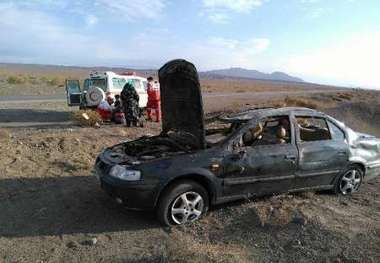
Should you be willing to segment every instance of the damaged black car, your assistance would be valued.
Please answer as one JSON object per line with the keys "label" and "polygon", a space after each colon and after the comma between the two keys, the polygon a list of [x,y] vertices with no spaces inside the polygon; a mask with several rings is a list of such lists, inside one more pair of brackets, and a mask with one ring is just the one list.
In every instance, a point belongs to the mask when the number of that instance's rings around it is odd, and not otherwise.
{"label": "damaged black car", "polygon": [[332,190],[336,193],[346,195],[357,191],[364,180],[368,180],[380,174],[380,140],[372,136],[355,132],[342,123],[327,115],[307,108],[277,108],[256,109],[235,114],[217,116],[209,120],[205,120],[198,74],[194,65],[184,60],[174,60],[166,64],[159,70],[162,110],[162,132],[159,136],[145,137],[113,146],[104,150],[96,160],[95,173],[99,179],[102,187],[111,197],[128,208],[139,210],[155,210],[159,221],[166,225],[184,224],[198,219],[213,205],[235,200],[268,194],[310,190]]}

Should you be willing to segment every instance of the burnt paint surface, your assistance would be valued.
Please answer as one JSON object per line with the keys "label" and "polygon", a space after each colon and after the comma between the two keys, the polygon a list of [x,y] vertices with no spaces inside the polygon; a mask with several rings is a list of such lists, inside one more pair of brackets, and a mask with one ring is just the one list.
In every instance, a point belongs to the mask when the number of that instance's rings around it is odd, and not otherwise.
{"label": "burnt paint surface", "polygon": [[184,60],[172,60],[159,69],[159,76],[161,97],[162,125],[163,133],[166,133],[170,131],[178,131],[190,133],[194,136],[194,141],[199,149],[204,149],[206,145],[205,136],[204,122],[203,103],[198,74],[194,65]]}
{"label": "burnt paint surface", "polygon": [[291,144],[271,146],[273,145],[264,146],[246,147],[242,148],[243,152],[242,157],[237,157],[233,154],[227,157],[224,161],[226,169],[224,174],[225,180],[225,186],[224,193],[230,195],[237,193],[252,194],[259,195],[276,192],[283,192],[294,188],[294,180],[296,169],[295,161],[297,156],[297,150],[295,146]]}
{"label": "burnt paint surface", "polygon": [[298,170],[295,184],[295,188],[313,187],[323,185],[329,185],[333,184],[334,178],[344,170],[347,168],[349,162],[348,157],[348,148],[347,144],[341,141],[325,140],[326,141],[304,142],[298,142],[299,155]]}
{"label": "burnt paint surface", "polygon": [[[225,172],[224,175],[225,181],[224,194],[229,195],[240,193],[247,195],[260,195],[264,194],[285,192],[294,188],[295,177],[297,165],[298,151],[295,142],[294,131],[293,127],[290,127],[291,135],[289,143],[285,144],[245,146],[234,149],[232,154],[227,155],[224,161]],[[281,116],[290,118],[289,112],[265,112],[260,110],[241,130],[231,141],[240,141],[241,136],[249,129],[255,127],[258,122],[273,116]],[[244,119],[244,115],[239,114],[239,120]]]}

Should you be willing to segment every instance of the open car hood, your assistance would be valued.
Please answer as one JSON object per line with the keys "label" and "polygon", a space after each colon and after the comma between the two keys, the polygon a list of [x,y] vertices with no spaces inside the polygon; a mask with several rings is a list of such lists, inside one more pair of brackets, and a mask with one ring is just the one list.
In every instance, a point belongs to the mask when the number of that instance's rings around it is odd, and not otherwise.
{"label": "open car hood", "polygon": [[203,104],[198,74],[194,65],[186,60],[178,59],[169,62],[159,69],[159,77],[161,97],[162,123],[162,129],[164,134],[171,132],[176,132],[187,133],[193,138],[194,146],[195,148],[202,149],[206,147],[204,124],[204,119]]}

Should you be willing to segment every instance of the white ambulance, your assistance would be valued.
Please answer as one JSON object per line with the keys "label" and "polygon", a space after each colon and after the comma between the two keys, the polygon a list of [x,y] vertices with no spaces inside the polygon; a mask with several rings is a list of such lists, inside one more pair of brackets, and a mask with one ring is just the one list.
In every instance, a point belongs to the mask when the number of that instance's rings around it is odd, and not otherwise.
{"label": "white ambulance", "polygon": [[85,79],[83,83],[83,87],[81,88],[79,80],[66,80],[66,85],[67,101],[69,106],[78,106],[81,108],[96,108],[103,99],[104,101],[108,95],[114,98],[115,95],[119,95],[127,82],[133,84],[139,96],[139,104],[140,108],[146,108],[148,98],[147,91],[147,79],[142,77],[137,76],[135,72],[128,72],[124,74],[117,74],[110,71],[102,73],[94,72],[90,74],[90,77]]}

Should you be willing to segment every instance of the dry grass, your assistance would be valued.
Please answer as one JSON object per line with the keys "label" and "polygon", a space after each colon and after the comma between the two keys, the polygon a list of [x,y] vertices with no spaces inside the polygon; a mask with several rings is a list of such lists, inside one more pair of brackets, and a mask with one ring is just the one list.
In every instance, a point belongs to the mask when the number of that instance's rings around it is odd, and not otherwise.
{"label": "dry grass", "polygon": [[354,94],[350,93],[337,93],[337,97],[339,97],[341,99],[351,101],[354,96]]}
{"label": "dry grass", "polygon": [[5,66],[0,64],[0,95],[4,96],[21,95],[54,95],[65,94],[64,83],[66,79],[82,79],[88,75],[88,71],[76,69],[63,68],[60,70],[54,70],[42,67],[24,66],[20,65],[16,66]]}
{"label": "dry grass", "polygon": [[198,240],[192,235],[175,230],[170,235],[166,249],[166,254],[164,257],[167,262],[180,263],[184,262],[189,263],[196,263],[211,262],[215,263],[242,262],[253,262],[247,258],[249,258],[249,254],[244,247],[232,244],[216,243],[212,243],[208,241]]}
{"label": "dry grass", "polygon": [[304,107],[314,109],[320,108],[318,101],[312,99],[300,97],[295,97],[293,98],[287,97],[283,100],[274,100],[266,102],[257,106],[262,107],[272,107],[276,108],[287,107]]}
{"label": "dry grass", "polygon": [[306,221],[306,217],[302,214],[302,207],[309,202],[310,197],[311,193],[309,195],[303,196],[299,196],[295,197],[292,195],[285,195],[275,196],[271,198],[266,202],[262,201],[255,203],[254,207],[259,218],[262,226],[267,225],[284,225],[288,224],[293,221],[295,217],[300,216]]}
{"label": "dry grass", "polygon": [[261,107],[271,107],[278,108],[285,107],[287,106],[283,100],[278,100],[274,101],[270,101],[266,103],[262,104],[264,105],[258,105]]}
{"label": "dry grass", "polygon": [[6,78],[8,84],[20,84],[25,83],[25,79],[19,76],[15,76],[11,75],[12,76],[8,76],[7,79]]}
{"label": "dry grass", "polygon": [[311,84],[289,84],[278,82],[264,81],[260,80],[238,79],[203,79],[199,82],[201,82],[202,91],[207,92],[235,92],[242,93],[247,92],[280,91],[303,91],[312,88],[320,89],[320,86],[315,85],[315,87]]}
{"label": "dry grass", "polygon": [[100,116],[96,111],[90,110],[81,110],[77,111],[74,111],[72,114],[72,119],[78,124],[82,126],[96,126],[102,123],[102,120]]}
{"label": "dry grass", "polygon": [[295,98],[286,97],[284,101],[284,104],[288,107],[304,107],[313,109],[317,109],[319,106],[316,102],[311,100],[311,99],[297,97]]}
{"label": "dry grass", "polygon": [[49,86],[64,86],[65,82],[65,77],[63,76],[55,76],[45,77],[45,76],[40,78],[40,81],[48,85]]}

